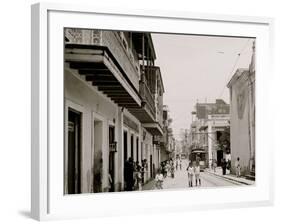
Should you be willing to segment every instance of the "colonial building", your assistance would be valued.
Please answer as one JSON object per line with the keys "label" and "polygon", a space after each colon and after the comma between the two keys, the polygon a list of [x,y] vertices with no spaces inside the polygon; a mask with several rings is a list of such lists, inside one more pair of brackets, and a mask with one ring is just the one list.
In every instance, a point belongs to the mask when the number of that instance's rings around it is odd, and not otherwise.
{"label": "colonial building", "polygon": [[154,140],[157,145],[160,145],[160,154],[161,162],[168,160],[172,157],[172,154],[175,149],[174,142],[175,140],[173,136],[173,132],[171,126],[172,120],[169,114],[168,106],[167,105],[163,105],[163,135],[161,136],[155,136]]}
{"label": "colonial building", "polygon": [[230,150],[223,148],[218,144],[221,136],[226,130],[230,125],[229,120],[229,105],[222,100],[218,98],[215,103],[197,103],[195,107],[196,111],[192,112],[193,120],[191,126],[191,142],[190,153],[195,149],[204,149],[206,154],[205,158],[209,168],[215,160],[219,167],[223,158],[230,159]]}
{"label": "colonial building", "polygon": [[[230,119],[231,123],[230,130],[232,157],[234,162],[239,156],[242,169],[241,172],[243,175],[247,175],[253,179],[255,175],[255,43],[253,43],[253,50],[252,59],[249,68],[241,68],[237,70],[229,82],[227,86],[230,91],[230,103],[231,115]],[[233,166],[233,171],[235,170]],[[231,164],[234,166],[234,163]]]}
{"label": "colonial building", "polygon": [[150,33],[130,32],[121,32],[97,30],[65,28],[65,36],[64,96],[65,100],[65,133],[64,190],[65,194],[86,193],[124,190],[124,163],[130,156],[136,162],[146,161],[146,171],[145,182],[153,177],[156,170],[159,166],[160,158],[160,147],[153,143],[153,136],[163,136],[163,97],[164,89],[160,69],[154,63],[156,55]]}

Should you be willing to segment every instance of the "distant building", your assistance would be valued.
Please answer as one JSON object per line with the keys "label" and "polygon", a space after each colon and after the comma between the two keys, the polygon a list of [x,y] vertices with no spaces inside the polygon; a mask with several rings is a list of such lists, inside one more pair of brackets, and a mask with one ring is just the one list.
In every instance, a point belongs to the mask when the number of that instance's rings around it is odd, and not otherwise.
{"label": "distant building", "polygon": [[180,154],[185,155],[183,156],[188,157],[189,153],[190,141],[190,134],[188,129],[182,129],[181,132],[181,139],[180,143],[181,147],[181,151]]}
{"label": "distant building", "polygon": [[[237,70],[229,82],[227,86],[230,91],[230,103],[231,115],[230,120],[231,124],[230,129],[231,137],[231,141],[232,161],[235,161],[239,156],[240,160],[240,163],[242,167],[241,171],[243,175],[248,175],[255,176],[255,43],[253,43],[253,50],[252,59],[249,68],[241,69],[243,68],[237,69]],[[234,165],[234,162],[231,164]]]}
{"label": "distant building", "polygon": [[225,103],[222,99],[217,99],[215,103],[197,103],[195,107],[196,111],[192,112],[193,119],[191,126],[191,139],[190,154],[194,150],[199,148],[205,150],[206,154],[205,158],[208,166],[210,167],[215,160],[219,167],[223,158],[228,159],[230,158],[230,150],[220,147],[218,143],[222,135],[230,125],[229,122],[229,104]]}

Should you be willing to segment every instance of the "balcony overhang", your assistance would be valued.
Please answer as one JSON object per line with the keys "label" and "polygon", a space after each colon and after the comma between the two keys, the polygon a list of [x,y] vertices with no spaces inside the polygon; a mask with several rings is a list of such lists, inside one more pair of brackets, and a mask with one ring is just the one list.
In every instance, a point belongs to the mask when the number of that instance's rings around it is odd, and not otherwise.
{"label": "balcony overhang", "polygon": [[92,83],[92,85],[97,87],[99,91],[103,92],[106,95],[120,107],[124,107],[130,109],[137,108],[141,108],[141,98],[138,91],[134,86],[122,68],[106,46],[101,46],[95,45],[73,44],[65,44],[65,62],[69,64],[70,69],[76,69],[80,75],[85,77],[85,80]]}
{"label": "balcony overhang", "polygon": [[151,123],[142,123],[142,126],[153,135],[157,135],[160,136],[158,135],[162,136],[163,135],[163,131],[159,123],[158,122],[155,122]]}
{"label": "balcony overhang", "polygon": [[128,109],[134,116],[138,118],[141,123],[151,123],[155,122],[155,115],[153,114],[152,113],[148,106],[142,101],[142,103],[141,107],[134,108],[130,108]]}

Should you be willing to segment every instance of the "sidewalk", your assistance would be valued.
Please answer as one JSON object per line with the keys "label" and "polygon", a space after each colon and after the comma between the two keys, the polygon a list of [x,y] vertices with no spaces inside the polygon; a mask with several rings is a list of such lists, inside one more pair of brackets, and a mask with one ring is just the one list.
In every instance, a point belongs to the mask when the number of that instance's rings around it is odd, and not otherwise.
{"label": "sidewalk", "polygon": [[149,181],[142,186],[142,190],[154,190],[155,188],[155,180],[154,179],[150,179]]}
{"label": "sidewalk", "polygon": [[204,171],[210,174],[215,175],[228,180],[236,182],[242,184],[247,185],[251,185],[255,184],[255,181],[249,180],[244,177],[237,177],[234,175],[229,173],[229,171],[225,174],[227,175],[222,175],[222,170],[219,166],[218,168],[217,166],[216,171],[215,173],[214,170],[209,168],[206,168]]}

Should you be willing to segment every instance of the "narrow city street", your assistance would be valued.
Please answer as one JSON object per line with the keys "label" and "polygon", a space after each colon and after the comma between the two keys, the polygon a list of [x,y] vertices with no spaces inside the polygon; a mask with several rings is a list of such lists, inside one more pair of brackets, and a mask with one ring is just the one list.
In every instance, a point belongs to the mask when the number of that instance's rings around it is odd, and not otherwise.
{"label": "narrow city street", "polygon": [[[222,187],[242,185],[253,185],[255,180],[255,38],[210,37],[142,32],[98,30],[94,29],[79,29],[65,28],[65,60],[64,71],[65,113],[64,139],[65,145],[64,194],[71,194],[127,191],[135,190],[151,190],[156,188],[154,179],[158,170],[169,173],[163,182],[163,189],[203,188]],[[202,184],[196,184],[193,175],[193,186],[188,186],[187,164],[189,159],[194,164],[199,163],[201,168],[200,179]],[[175,167],[172,179],[170,171],[171,165],[182,160],[182,167]],[[182,74],[183,63],[188,69],[188,74]],[[196,172],[190,168],[189,173]],[[173,57],[166,57],[172,53]],[[197,63],[186,63],[192,61]]]}
{"label": "narrow city street", "polygon": [[[182,169],[175,170],[175,175],[173,179],[172,177],[168,175],[164,180],[163,185],[163,189],[168,189],[185,188],[189,188],[188,185],[187,171],[186,170],[187,166],[187,162],[185,159],[182,164]],[[225,186],[234,186],[243,185],[239,183],[234,181],[228,180],[222,177],[212,174],[208,172],[201,172],[200,174],[201,182],[201,186],[198,186],[198,188],[220,187]],[[155,189],[155,181],[153,181],[145,185],[143,189],[146,190],[150,190]],[[195,184],[195,179],[194,182],[194,187],[196,187]]]}

